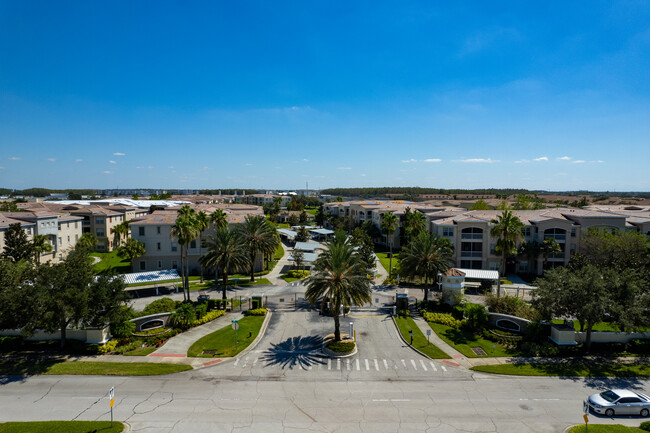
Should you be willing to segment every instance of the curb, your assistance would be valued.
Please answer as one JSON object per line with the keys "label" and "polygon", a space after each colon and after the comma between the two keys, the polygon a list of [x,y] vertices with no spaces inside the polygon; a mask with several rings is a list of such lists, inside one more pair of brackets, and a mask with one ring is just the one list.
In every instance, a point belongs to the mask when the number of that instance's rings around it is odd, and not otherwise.
{"label": "curb", "polygon": [[391,315],[391,318],[395,326],[396,331],[401,340],[410,348],[414,351],[428,359],[433,360],[435,358],[431,358],[427,355],[417,349],[407,342],[400,332],[395,320],[394,316]]}
{"label": "curb", "polygon": [[122,433],[129,433],[131,430],[131,426],[127,422],[121,421],[124,426]]}

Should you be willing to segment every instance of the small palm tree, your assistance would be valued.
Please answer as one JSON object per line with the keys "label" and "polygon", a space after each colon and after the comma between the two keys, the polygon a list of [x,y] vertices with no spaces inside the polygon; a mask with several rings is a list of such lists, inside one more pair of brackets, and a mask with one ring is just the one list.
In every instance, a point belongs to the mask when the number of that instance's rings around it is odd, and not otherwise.
{"label": "small palm tree", "polygon": [[408,276],[423,278],[425,283],[424,290],[424,299],[428,300],[428,287],[429,281],[435,281],[436,274],[446,272],[449,268],[451,262],[453,251],[451,243],[448,239],[442,238],[434,234],[422,233],[410,242],[400,253],[400,262],[401,270]]}
{"label": "small palm tree", "polygon": [[542,252],[542,244],[536,240],[531,240],[533,241],[528,241],[519,246],[518,255],[526,257],[528,264],[528,275],[532,274],[533,270],[533,264],[536,263],[539,256]]}
{"label": "small palm tree", "polygon": [[113,232],[115,240],[114,241],[116,248],[118,248],[122,245],[122,241],[128,238],[129,230],[129,221],[125,221],[113,227]]}
{"label": "small palm tree", "polygon": [[228,225],[227,214],[221,209],[216,209],[210,216],[210,221],[215,225],[215,229],[223,228],[228,227]]}
{"label": "small palm tree", "polygon": [[553,238],[546,238],[541,245],[541,251],[543,255],[543,268],[545,271],[548,267],[548,259],[550,255],[558,254],[562,252],[562,246]]}
{"label": "small palm tree", "polygon": [[[203,243],[201,237],[206,229],[210,226],[210,217],[203,211],[201,211],[196,214],[196,223],[199,230],[199,256],[202,257],[202,245]],[[201,264],[200,269],[200,280],[202,284],[204,282],[203,273],[203,267]]]}
{"label": "small palm tree", "polygon": [[339,314],[342,308],[354,305],[362,305],[371,300],[371,283],[366,274],[366,266],[355,251],[352,245],[346,240],[341,241],[336,239],[328,244],[328,249],[319,256],[314,265],[314,274],[306,279],[307,288],[305,296],[312,306],[322,297],[324,303],[326,298],[330,303],[330,312],[334,318],[335,328],[335,341],[341,341]]}
{"label": "small palm tree", "polygon": [[[501,275],[505,275],[506,271],[506,264],[507,258],[516,254],[517,248],[516,242],[522,235],[522,231],[525,227],[521,220],[508,210],[503,210],[502,214],[491,220],[491,224],[494,224],[490,231],[490,235],[498,238],[495,249],[496,253],[502,255]],[[498,285],[497,297],[500,297],[500,285]]]}
{"label": "small palm tree", "polygon": [[203,266],[215,268],[215,282],[217,281],[219,272],[221,272],[222,280],[222,297],[226,300],[227,294],[228,270],[238,270],[244,268],[248,265],[248,257],[244,245],[236,232],[223,227],[216,229],[215,235],[208,241],[208,250],[205,256],[202,256],[200,260]]}
{"label": "small palm tree", "polygon": [[34,253],[34,259],[36,264],[40,264],[41,254],[45,252],[51,252],[53,248],[48,238],[49,236],[36,234],[33,239],[32,244],[32,249]]}
{"label": "small palm tree", "polygon": [[421,233],[426,231],[426,216],[422,213],[418,211],[410,212],[410,209],[407,209],[406,217],[405,221],[407,226],[405,227],[407,243],[418,237]]}
{"label": "small palm tree", "polygon": [[[179,215],[171,229],[171,236],[177,238],[180,247],[181,263],[181,275],[183,280],[184,300],[190,300],[189,285],[188,245],[191,241],[196,239],[200,233],[196,220],[195,211],[188,206],[184,206],[179,211]],[[187,207],[190,211],[184,210]]]}
{"label": "small palm tree", "polygon": [[386,235],[387,242],[389,245],[389,276],[393,275],[392,274],[392,259],[393,235],[396,230],[398,226],[398,220],[395,214],[388,212],[383,214],[380,225],[381,229]]}
{"label": "small palm tree", "polygon": [[237,231],[249,254],[250,276],[250,281],[255,282],[255,258],[259,252],[264,256],[271,253],[274,253],[279,243],[279,237],[276,229],[262,216],[256,216],[248,215],[242,224],[237,227]]}

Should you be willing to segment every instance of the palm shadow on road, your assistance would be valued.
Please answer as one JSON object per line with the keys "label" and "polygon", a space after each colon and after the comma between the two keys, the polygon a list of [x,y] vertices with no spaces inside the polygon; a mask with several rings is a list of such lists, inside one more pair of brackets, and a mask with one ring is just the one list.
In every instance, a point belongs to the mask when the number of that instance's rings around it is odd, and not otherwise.
{"label": "palm shadow on road", "polygon": [[287,368],[292,369],[297,366],[305,368],[318,364],[324,364],[323,356],[320,350],[323,342],[323,338],[319,336],[301,337],[299,336],[290,338],[278,344],[272,344],[272,347],[264,352],[261,358],[266,366],[280,365],[283,368]]}

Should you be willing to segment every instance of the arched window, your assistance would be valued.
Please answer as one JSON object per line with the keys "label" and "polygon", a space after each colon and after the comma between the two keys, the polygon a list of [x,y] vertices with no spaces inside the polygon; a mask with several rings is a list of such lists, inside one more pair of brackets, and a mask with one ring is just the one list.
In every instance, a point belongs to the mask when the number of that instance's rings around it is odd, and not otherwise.
{"label": "arched window", "polygon": [[464,240],[482,240],[483,238],[483,229],[476,227],[468,227],[470,228],[466,228],[462,229],[461,234],[461,239]]}

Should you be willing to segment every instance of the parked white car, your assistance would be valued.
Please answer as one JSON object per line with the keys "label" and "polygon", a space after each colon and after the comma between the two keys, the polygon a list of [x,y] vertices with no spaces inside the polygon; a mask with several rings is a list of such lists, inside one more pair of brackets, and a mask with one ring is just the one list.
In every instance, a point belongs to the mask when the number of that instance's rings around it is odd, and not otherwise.
{"label": "parked white car", "polygon": [[643,417],[648,417],[650,413],[650,399],[647,395],[628,390],[618,389],[604,391],[598,394],[593,394],[583,403],[585,408],[590,410],[598,414],[603,414],[609,417],[616,415],[639,415]]}

